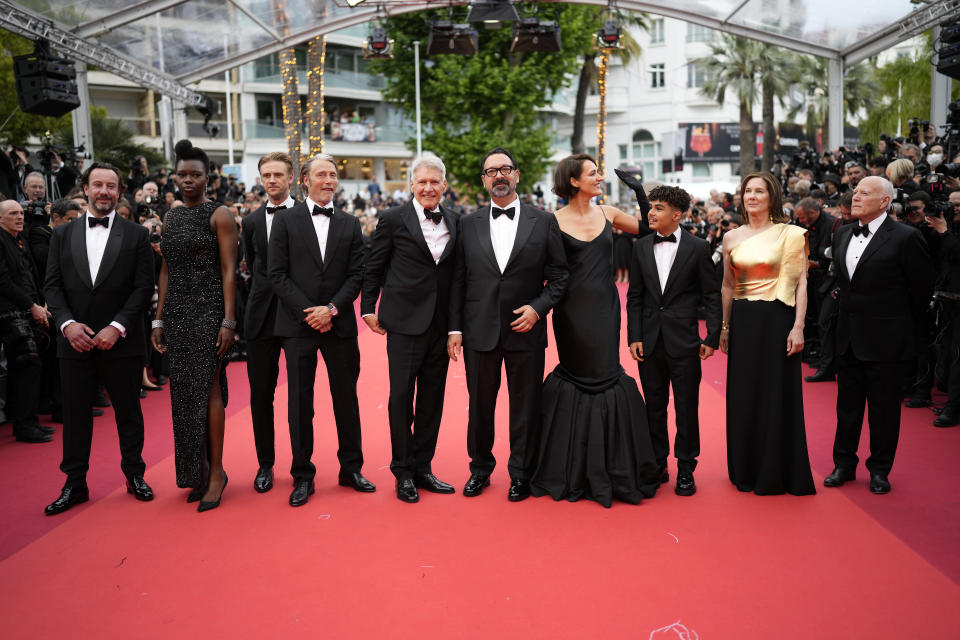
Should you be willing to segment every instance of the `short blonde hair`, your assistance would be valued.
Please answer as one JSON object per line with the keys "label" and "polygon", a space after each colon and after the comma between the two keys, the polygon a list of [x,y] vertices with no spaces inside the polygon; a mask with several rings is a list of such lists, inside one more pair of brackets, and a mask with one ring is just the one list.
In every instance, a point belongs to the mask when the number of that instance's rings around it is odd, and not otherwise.
{"label": "short blonde hair", "polygon": [[914,164],[908,159],[902,158],[894,161],[887,166],[886,173],[891,182],[901,184],[914,176]]}

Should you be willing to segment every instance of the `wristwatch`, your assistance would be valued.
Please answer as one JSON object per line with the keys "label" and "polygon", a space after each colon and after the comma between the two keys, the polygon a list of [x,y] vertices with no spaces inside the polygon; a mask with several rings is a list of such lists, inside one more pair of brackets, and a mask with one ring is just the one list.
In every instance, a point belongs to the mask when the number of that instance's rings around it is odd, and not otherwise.
{"label": "wristwatch", "polygon": [[338,311],[336,307],[333,303],[328,303],[327,307],[330,311],[332,316],[334,316],[334,317],[338,315]]}

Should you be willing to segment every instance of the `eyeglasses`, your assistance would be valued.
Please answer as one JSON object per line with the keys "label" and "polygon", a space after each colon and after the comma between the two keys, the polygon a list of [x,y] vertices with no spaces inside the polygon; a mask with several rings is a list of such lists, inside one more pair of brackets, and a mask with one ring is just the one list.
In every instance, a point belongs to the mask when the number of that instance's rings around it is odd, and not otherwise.
{"label": "eyeglasses", "polygon": [[489,168],[482,171],[482,174],[486,176],[491,178],[496,177],[498,173],[503,176],[509,176],[516,168],[510,165],[505,165],[498,168]]}

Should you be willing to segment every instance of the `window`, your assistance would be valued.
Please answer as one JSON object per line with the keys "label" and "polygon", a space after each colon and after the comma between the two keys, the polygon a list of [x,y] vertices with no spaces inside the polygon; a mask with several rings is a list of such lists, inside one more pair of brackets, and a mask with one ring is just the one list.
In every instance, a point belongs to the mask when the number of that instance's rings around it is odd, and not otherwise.
{"label": "window", "polygon": [[662,44],[664,41],[664,18],[660,18],[651,21],[649,30],[650,36],[650,44]]}
{"label": "window", "polygon": [[619,155],[619,159],[621,164],[626,164],[628,161],[628,146],[625,144],[618,144]]}
{"label": "window", "polygon": [[686,39],[688,43],[703,42],[712,42],[714,39],[714,31],[710,28],[699,25],[688,23],[687,26],[687,34]]}
{"label": "window", "polygon": [[701,162],[697,162],[695,163],[691,163],[692,169],[692,178],[708,178],[711,176],[710,165],[709,163]]}
{"label": "window", "polygon": [[662,179],[662,169],[660,160],[661,150],[661,144],[654,141],[653,135],[648,130],[642,129],[635,132],[632,139],[633,164],[642,168],[645,180],[654,179]]}
{"label": "window", "polygon": [[651,64],[649,68],[650,76],[650,89],[664,88],[665,84],[665,63],[659,63],[657,64]]}
{"label": "window", "polygon": [[704,65],[691,62],[687,66],[687,88],[701,88],[709,79],[709,73],[707,69]]}

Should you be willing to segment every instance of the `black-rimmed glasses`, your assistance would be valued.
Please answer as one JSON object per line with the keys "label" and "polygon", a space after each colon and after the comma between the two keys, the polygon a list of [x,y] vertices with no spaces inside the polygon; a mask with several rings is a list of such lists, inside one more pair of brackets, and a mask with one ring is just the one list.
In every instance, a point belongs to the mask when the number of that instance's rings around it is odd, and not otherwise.
{"label": "black-rimmed glasses", "polygon": [[491,178],[495,177],[499,174],[503,176],[507,176],[511,174],[516,168],[510,165],[509,165],[505,165],[497,168],[489,168],[482,171],[482,174],[486,176]]}

